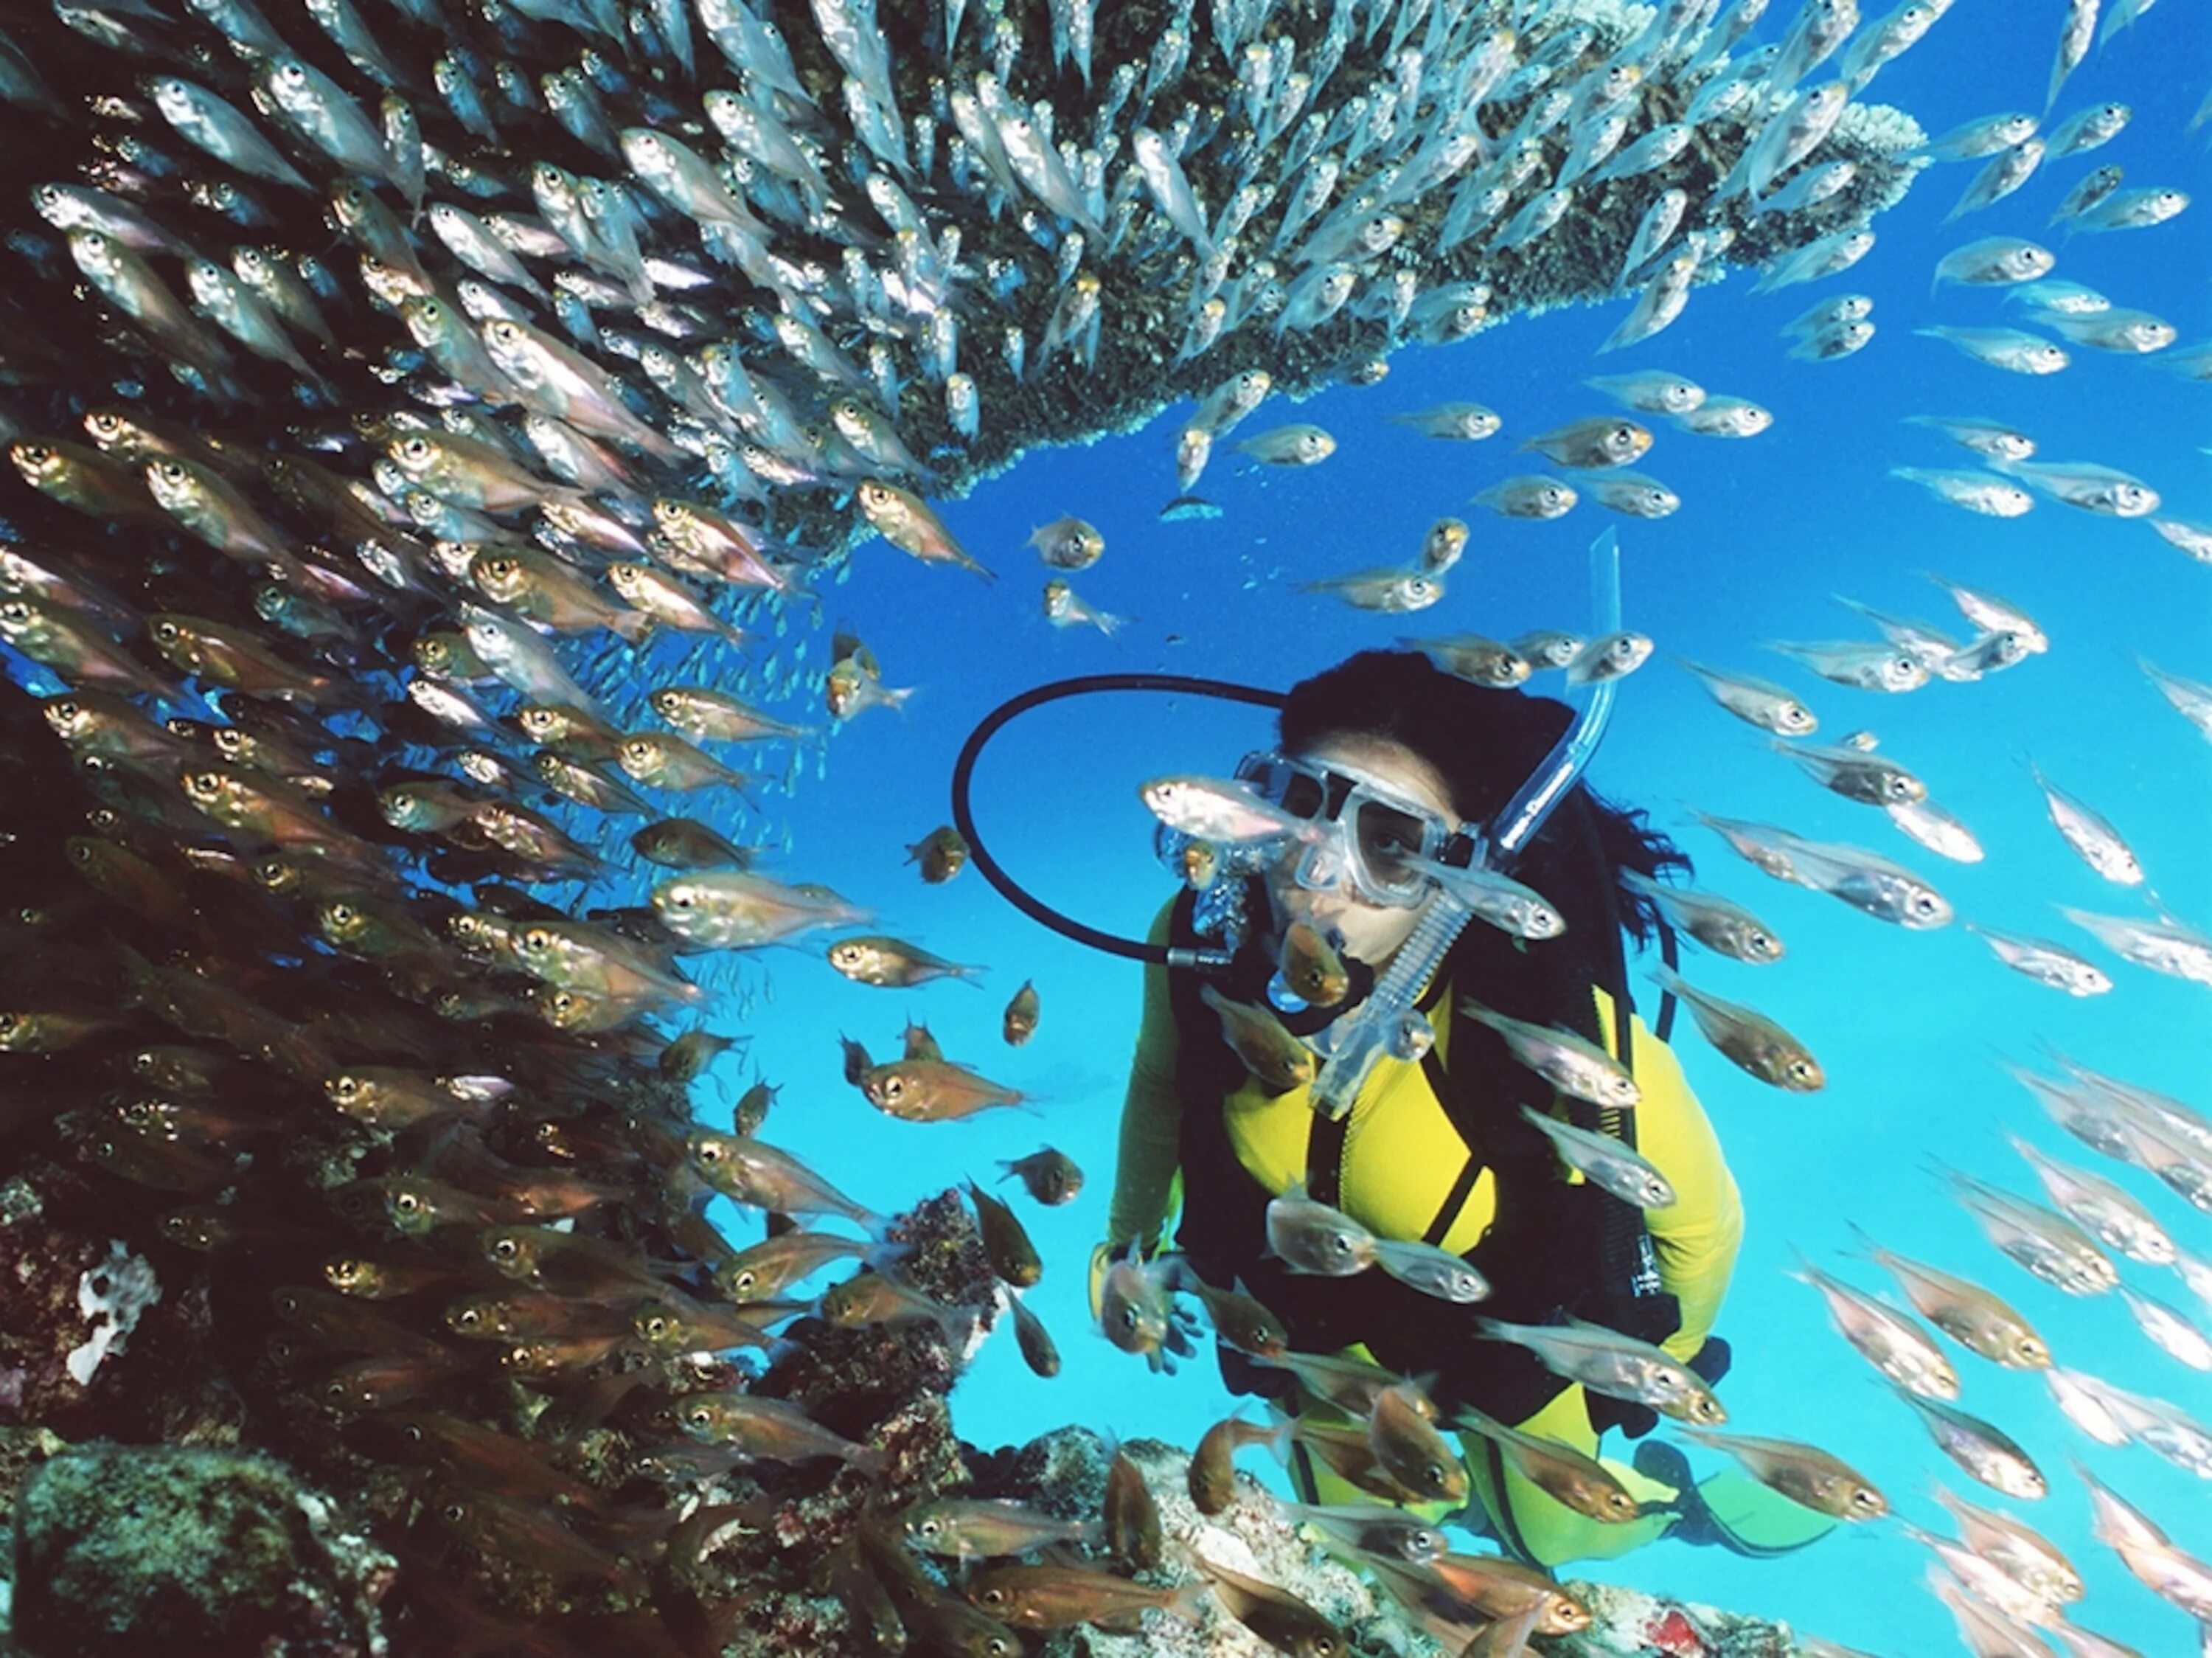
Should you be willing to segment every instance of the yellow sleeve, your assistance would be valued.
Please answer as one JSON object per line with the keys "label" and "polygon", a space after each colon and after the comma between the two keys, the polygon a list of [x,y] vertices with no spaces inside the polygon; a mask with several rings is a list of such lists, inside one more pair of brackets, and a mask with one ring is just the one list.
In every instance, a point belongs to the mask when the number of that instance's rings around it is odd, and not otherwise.
{"label": "yellow sleeve", "polygon": [[[1117,1160],[1108,1221],[1108,1240],[1117,1247],[1135,1240],[1150,1252],[1166,1220],[1178,1167],[1181,1105],[1176,1088],[1176,1039],[1165,966],[1149,963],[1145,969],[1140,1027],[1121,1120]],[[1157,945],[1169,942],[1172,900],[1158,915],[1147,939]]]}
{"label": "yellow sleeve", "polygon": [[1676,1193],[1675,1204],[1645,1215],[1662,1283],[1680,1302],[1681,1328],[1662,1345],[1683,1360],[1697,1352],[1717,1321],[1742,1239],[1743,1215],[1740,1194],[1711,1125],[1671,1049],[1644,1029],[1637,1021],[1635,1072],[1644,1096],[1636,1111],[1638,1150],[1666,1177]]}

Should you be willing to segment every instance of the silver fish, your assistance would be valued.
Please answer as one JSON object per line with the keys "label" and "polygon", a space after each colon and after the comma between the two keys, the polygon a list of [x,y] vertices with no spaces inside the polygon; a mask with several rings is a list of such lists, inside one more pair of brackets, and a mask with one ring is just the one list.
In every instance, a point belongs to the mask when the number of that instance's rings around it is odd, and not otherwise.
{"label": "silver fish", "polygon": [[1766,648],[1795,659],[1823,679],[1856,688],[1889,693],[1906,693],[1927,685],[1931,675],[1924,664],[1890,645],[1854,641],[1815,643],[1771,643]]}
{"label": "silver fish", "polygon": [[2041,139],[2029,137],[1994,155],[1945,217],[1946,222],[1991,204],[2020,189],[2041,165],[2046,149]]}
{"label": "silver fish", "polygon": [[1681,657],[1680,665],[1698,678],[1706,691],[1723,709],[1750,723],[1780,736],[1807,736],[1817,728],[1817,717],[1790,691],[1763,678],[1723,672]]}
{"label": "silver fish", "polygon": [[2087,54],[2094,36],[2100,0],[2069,0],[2062,25],[2046,98],[2045,113],[2055,104],[2063,84]]}
{"label": "silver fish", "polygon": [[1573,1032],[1519,1020],[1497,1011],[1472,998],[1462,997],[1458,1011],[1498,1032],[1511,1056],[1563,1093],[1601,1106],[1618,1109],[1633,1106],[1641,1098],[1641,1089],[1624,1066],[1601,1048]]}
{"label": "silver fish", "polygon": [[1885,806],[1884,812],[1899,829],[1918,844],[1954,862],[1979,863],[1986,856],[1982,845],[1968,826],[1955,815],[1930,799]]}
{"label": "silver fish", "polygon": [[334,81],[300,58],[281,55],[264,59],[255,70],[256,84],[269,101],[305,139],[347,174],[366,179],[391,180],[394,167],[380,129]]}
{"label": "silver fish", "polygon": [[1883,807],[1923,800],[1927,795],[1925,784],[1916,776],[1881,757],[1846,747],[1834,748],[1778,742],[1773,745],[1776,752],[1787,755],[1818,783],[1833,792],[1861,803]]}
{"label": "silver fish", "polygon": [[2088,106],[2053,127],[2046,141],[2046,161],[2055,161],[2087,152],[2112,141],[2130,122],[2133,112],[2130,106],[2115,101]]}
{"label": "silver fish", "polygon": [[2030,772],[2045,795],[2049,818],[2079,857],[2100,876],[2118,885],[2141,886],[2146,877],[2139,860],[2111,823],[2081,800],[2053,785],[2032,760]]}
{"label": "silver fish", "polygon": [[2138,657],[2137,665],[2169,704],[2201,733],[2208,741],[2212,741],[2212,684],[2197,680],[2160,668],[2147,659]]}
{"label": "silver fish", "polygon": [[2165,222],[2186,210],[2191,198],[2184,192],[2163,186],[2118,191],[2071,219],[2072,231],[2097,232],[2145,228]]}
{"label": "silver fish", "polygon": [[1660,370],[1640,370],[1629,373],[1587,379],[1583,383],[1612,397],[1631,409],[1656,414],[1675,415],[1690,413],[1702,405],[1706,399],[1705,389],[1686,377]]}
{"label": "silver fish", "polygon": [[1669,887],[1628,869],[1621,872],[1623,885],[1650,899],[1678,930],[1718,953],[1747,964],[1765,965],[1780,960],[1786,951],[1778,936],[1747,908],[1717,895]]}
{"label": "silver fish", "polygon": [[1673,1187],[1656,1167],[1614,1136],[1589,1131],[1523,1106],[1521,1115],[1552,1141],[1562,1161],[1602,1190],[1642,1210],[1668,1207],[1678,1200]]}
{"label": "silver fish", "polygon": [[252,176],[302,191],[313,187],[259,131],[250,118],[205,88],[178,77],[166,76],[155,78],[149,85],[157,111],[190,143],[223,162]]}
{"label": "silver fish", "polygon": [[1571,509],[1578,499],[1577,490],[1561,480],[1534,475],[1525,475],[1507,479],[1470,497],[1471,503],[1487,506],[1502,516],[1535,520],[1556,519]]}
{"label": "silver fish", "polygon": [[1940,500],[1970,511],[2002,518],[2017,517],[2033,509],[2033,499],[2028,491],[2001,477],[1968,470],[1892,467],[1888,475],[1922,487]]}
{"label": "silver fish", "polygon": [[1749,1008],[1697,990],[1662,964],[1654,969],[1655,981],[1687,1006],[1708,1043],[1757,1080],[1791,1092],[1816,1092],[1826,1086],[1825,1071],[1805,1045],[1776,1022]]}

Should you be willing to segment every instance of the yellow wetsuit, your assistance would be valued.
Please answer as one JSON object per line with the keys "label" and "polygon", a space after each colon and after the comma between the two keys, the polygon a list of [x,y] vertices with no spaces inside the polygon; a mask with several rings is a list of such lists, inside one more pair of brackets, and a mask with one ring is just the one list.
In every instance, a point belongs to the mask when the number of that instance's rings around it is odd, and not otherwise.
{"label": "yellow wetsuit", "polygon": [[[1741,1203],[1713,1131],[1670,1049],[1633,1021],[1632,1061],[1642,1098],[1636,1109],[1637,1149],[1669,1180],[1678,1201],[1645,1215],[1662,1287],[1680,1301],[1680,1326],[1662,1345],[1686,1362],[1703,1348],[1724,1297],[1743,1229]],[[1417,1063],[1384,1058],[1356,1097],[1342,1149],[1339,1208],[1382,1237],[1419,1239],[1444,1204],[1466,1160],[1466,1147]],[[1176,1033],[1165,967],[1147,967],[1141,1027],[1120,1128],[1119,1157],[1109,1218],[1109,1244],[1157,1248],[1176,1199],[1182,1103],[1176,1088]],[[1586,1519],[1542,1493],[1489,1454],[1486,1441],[1466,1438],[1471,1481],[1493,1528],[1515,1551],[1547,1564],[1574,1558],[1615,1557],[1662,1533],[1673,1521],[1663,1515],[1613,1526]],[[1304,1088],[1272,1096],[1249,1081],[1222,1102],[1230,1141],[1243,1167],[1270,1192],[1304,1180],[1313,1115]],[[1518,1427],[1595,1455],[1598,1442],[1581,1387],[1571,1385]],[[1442,1240],[1453,1253],[1470,1249],[1491,1225],[1496,1195],[1492,1173],[1485,1169]],[[1766,1509],[1765,1491],[1730,1478],[1726,1487],[1701,1487],[1733,1516]],[[1826,1522],[1801,1509],[1771,1529],[1774,1547],[1790,1547],[1826,1528]],[[1662,1503],[1678,1494],[1628,1467],[1607,1465],[1640,1503]],[[1314,1480],[1314,1501],[1371,1501],[1322,1470]],[[1600,1028],[1613,1046],[1611,998],[1594,988]],[[1439,1058],[1448,1065],[1449,1019],[1437,1019]],[[1152,936],[1164,942],[1170,917],[1164,911]],[[1302,1409],[1326,1415],[1328,1406],[1309,1400]]]}

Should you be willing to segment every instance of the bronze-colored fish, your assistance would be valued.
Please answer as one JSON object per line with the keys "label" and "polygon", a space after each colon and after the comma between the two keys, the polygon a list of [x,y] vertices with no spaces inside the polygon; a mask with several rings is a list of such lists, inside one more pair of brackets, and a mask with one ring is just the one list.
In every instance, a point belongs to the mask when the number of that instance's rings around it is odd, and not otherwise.
{"label": "bronze-colored fish", "polygon": [[1033,1286],[1041,1277],[1042,1265],[1034,1244],[1010,1207],[981,1191],[971,1179],[967,1188],[975,1209],[985,1253],[998,1277],[1018,1289]]}

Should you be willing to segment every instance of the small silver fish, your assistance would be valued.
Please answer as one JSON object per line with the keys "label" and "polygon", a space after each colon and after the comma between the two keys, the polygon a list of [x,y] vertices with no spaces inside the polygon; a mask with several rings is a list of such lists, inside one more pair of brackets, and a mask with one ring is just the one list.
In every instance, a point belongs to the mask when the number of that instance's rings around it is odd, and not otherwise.
{"label": "small silver fish", "polygon": [[1805,736],[1817,729],[1818,719],[1793,693],[1771,681],[1751,675],[1725,672],[1679,657],[1680,665],[1697,677],[1710,696],[1725,710],[1749,723],[1781,736]]}
{"label": "small silver fish", "polygon": [[1945,223],[1995,203],[2021,188],[2043,162],[2045,147],[2041,139],[2029,137],[1994,155],[1945,217]]}
{"label": "small silver fish", "polygon": [[2002,518],[2018,517],[2032,509],[2034,500],[2028,491],[1999,476],[1967,470],[1892,467],[1888,475],[1920,486],[1942,502],[1979,514]]}
{"label": "small silver fish", "polygon": [[1498,1032],[1511,1056],[1563,1093],[1601,1106],[1620,1110],[1635,1106],[1641,1098],[1641,1089],[1625,1067],[1601,1048],[1573,1032],[1519,1020],[1497,1011],[1472,998],[1462,997],[1458,1011]]}
{"label": "small silver fish", "polygon": [[1773,1021],[1751,1009],[1693,988],[1662,963],[1654,968],[1655,981],[1687,1006],[1707,1041],[1743,1070],[1759,1080],[1791,1092],[1814,1092],[1825,1088],[1826,1076],[1820,1065],[1803,1044]]}
{"label": "small silver fish", "polygon": [[1686,377],[1660,370],[1641,370],[1620,375],[1592,377],[1583,382],[1636,411],[1656,414],[1680,415],[1692,412],[1706,400],[1705,389]]}
{"label": "small silver fish", "polygon": [[2105,880],[2124,886],[2141,886],[2146,878],[2140,861],[2110,821],[2075,796],[2055,787],[2032,760],[2030,772],[2045,795],[2050,820],[2080,858]]}
{"label": "small silver fish", "polygon": [[1522,475],[1506,479],[1470,497],[1471,503],[1487,506],[1502,516],[1530,520],[1549,520],[1561,517],[1573,508],[1579,497],[1574,487],[1560,480],[1538,475]]}
{"label": "small silver fish", "polygon": [[1427,608],[1444,596],[1444,584],[1441,576],[1401,569],[1383,568],[1299,583],[1299,591],[1332,594],[1354,607],[1389,614],[1403,614]]}
{"label": "small silver fish", "polygon": [[1670,887],[1626,868],[1620,873],[1623,885],[1650,899],[1677,930],[1717,952],[1747,964],[1765,965],[1780,960],[1786,951],[1778,936],[1747,908],[1717,895]]}
{"label": "small silver fish", "polygon": [[1521,1116],[1553,1142],[1561,1161],[1601,1189],[1642,1210],[1668,1207],[1677,1200],[1674,1188],[1654,1166],[1613,1136],[1585,1130],[1524,1106]]}
{"label": "small silver fish", "polygon": [[1261,463],[1273,466],[1302,467],[1317,464],[1336,452],[1336,440],[1322,428],[1307,424],[1292,424],[1263,432],[1235,445],[1237,450]]}

